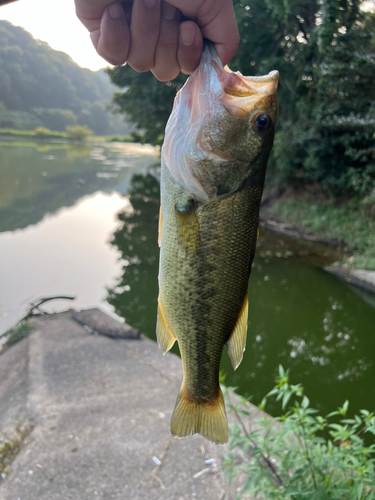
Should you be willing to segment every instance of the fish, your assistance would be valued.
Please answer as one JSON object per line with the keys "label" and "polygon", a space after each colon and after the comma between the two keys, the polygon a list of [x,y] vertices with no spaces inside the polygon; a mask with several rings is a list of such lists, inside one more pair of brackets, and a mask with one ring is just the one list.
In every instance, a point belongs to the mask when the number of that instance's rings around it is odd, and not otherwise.
{"label": "fish", "polygon": [[224,445],[228,439],[228,426],[224,401],[219,382],[220,359],[225,344],[234,370],[241,362],[246,343],[248,316],[248,283],[257,240],[259,213],[267,163],[272,146],[278,113],[277,89],[279,73],[275,70],[262,77],[246,77],[223,66],[212,44],[206,44],[202,53],[200,64],[176,96],[167,126],[161,153],[161,200],[159,222],[159,240],[160,250],[158,310],[156,327],[158,344],[164,354],[169,351],[177,339],[183,364],[183,381],[171,420],[171,434],[177,437],[199,434],[213,442]]}

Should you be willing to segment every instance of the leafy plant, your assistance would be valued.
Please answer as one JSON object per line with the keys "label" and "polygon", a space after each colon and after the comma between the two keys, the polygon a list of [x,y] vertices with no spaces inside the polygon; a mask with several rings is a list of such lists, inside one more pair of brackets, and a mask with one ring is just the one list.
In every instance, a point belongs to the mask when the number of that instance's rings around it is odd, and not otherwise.
{"label": "leafy plant", "polygon": [[[325,417],[318,415],[318,411],[310,407],[310,402],[300,384],[292,385],[289,381],[289,373],[281,365],[275,386],[262,401],[259,408],[264,409],[269,398],[273,398],[280,403],[284,413],[274,421],[270,416],[258,420],[259,428],[251,432],[247,430],[242,416],[250,414],[246,407],[247,400],[240,397],[240,404],[234,405],[229,402],[228,406],[236,415],[238,423],[232,426],[230,436],[230,451],[240,448],[244,456],[243,463],[238,466],[235,453],[226,456],[224,466],[230,479],[241,473],[246,473],[247,481],[237,498],[243,498],[249,495],[253,498],[260,493],[265,499],[290,500],[323,500],[327,499],[344,500],[370,500],[375,498],[375,474],[374,470],[375,456],[375,444],[365,444],[364,437],[372,439],[375,434],[375,414],[363,409],[352,418],[347,418],[349,404],[347,400],[342,406]],[[234,388],[226,388],[225,393],[227,399]],[[293,406],[287,406],[294,399]]]}
{"label": "leafy plant", "polygon": [[93,131],[86,126],[82,126],[76,125],[78,126],[67,126],[66,129],[67,136],[69,139],[76,140],[85,140],[92,135]]}
{"label": "leafy plant", "polygon": [[51,132],[48,128],[44,127],[37,127],[35,130],[35,137],[40,138],[44,138],[50,136]]}

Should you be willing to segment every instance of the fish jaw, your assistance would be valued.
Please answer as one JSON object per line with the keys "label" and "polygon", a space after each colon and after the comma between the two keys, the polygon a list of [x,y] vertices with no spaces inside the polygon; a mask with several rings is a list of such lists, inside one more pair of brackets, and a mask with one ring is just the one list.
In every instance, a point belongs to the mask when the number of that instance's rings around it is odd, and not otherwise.
{"label": "fish jaw", "polygon": [[[265,162],[259,161],[259,157],[267,157],[272,146],[275,125],[278,114],[277,90],[278,72],[274,71],[264,77],[243,77],[240,72],[232,73],[228,67],[224,68],[212,45],[207,45],[204,49],[200,65],[176,96],[173,110],[167,125],[165,139],[162,151],[162,156],[174,180],[180,184],[202,202],[210,202],[223,195],[227,195],[239,189],[248,178],[262,168]],[[270,123],[266,130],[258,131],[257,126],[258,117],[267,115]]]}

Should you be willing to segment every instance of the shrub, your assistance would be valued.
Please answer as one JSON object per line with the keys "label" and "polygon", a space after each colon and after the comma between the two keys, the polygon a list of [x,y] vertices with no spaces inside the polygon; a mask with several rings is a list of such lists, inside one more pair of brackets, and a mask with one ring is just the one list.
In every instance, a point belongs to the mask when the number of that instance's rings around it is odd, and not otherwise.
{"label": "shrub", "polygon": [[93,131],[86,126],[82,126],[76,125],[78,126],[67,126],[66,129],[67,136],[69,139],[76,140],[85,140],[94,133],[93,132]]}
{"label": "shrub", "polygon": [[[248,478],[238,498],[243,498],[242,494],[248,494],[253,498],[260,493],[264,499],[291,500],[323,500],[327,499],[344,500],[370,500],[375,498],[375,474],[374,470],[375,444],[365,445],[364,436],[373,440],[375,433],[375,414],[365,410],[360,410],[360,415],[356,415],[352,418],[346,418],[349,404],[347,400],[342,406],[325,417],[318,415],[316,410],[310,407],[310,403],[300,384],[292,386],[289,382],[289,373],[280,366],[276,385],[266,396],[259,407],[263,408],[271,397],[281,402],[283,412],[291,399],[295,398],[294,404],[277,420],[283,424],[276,425],[270,417],[258,420],[260,428],[252,432],[247,432],[241,415],[250,414],[246,409],[247,400],[241,397],[238,406],[227,405],[235,414],[239,423],[231,427],[230,440],[230,451],[240,447],[248,461],[237,466],[234,455],[226,455],[224,465],[230,479],[236,474],[245,472]],[[235,389],[230,388],[225,391],[227,395]]]}
{"label": "shrub", "polygon": [[37,127],[35,130],[35,137],[40,138],[44,138],[50,136],[51,132],[48,128],[42,127]]}

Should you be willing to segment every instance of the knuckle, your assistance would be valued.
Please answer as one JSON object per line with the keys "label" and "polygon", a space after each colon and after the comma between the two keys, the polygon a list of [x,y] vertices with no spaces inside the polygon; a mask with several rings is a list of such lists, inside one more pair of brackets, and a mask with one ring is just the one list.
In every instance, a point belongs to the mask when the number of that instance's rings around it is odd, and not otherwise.
{"label": "knuckle", "polygon": [[150,70],[152,68],[153,64],[149,62],[145,61],[136,61],[128,60],[128,65],[129,65],[137,72],[146,72]]}
{"label": "knuckle", "polygon": [[178,45],[178,38],[175,33],[164,33],[166,34],[161,33],[159,37],[158,44],[158,49],[161,48],[165,50],[172,51],[177,51]]}
{"label": "knuckle", "polygon": [[178,75],[179,73],[179,68],[174,68],[173,70],[169,69],[167,71],[161,70],[157,69],[159,68],[155,68],[151,71],[155,77],[155,78],[161,82],[166,82],[174,80]]}

